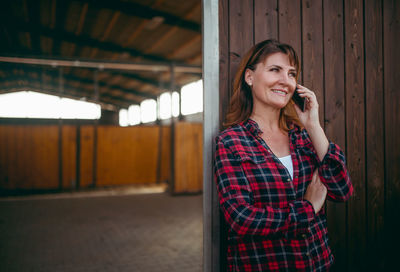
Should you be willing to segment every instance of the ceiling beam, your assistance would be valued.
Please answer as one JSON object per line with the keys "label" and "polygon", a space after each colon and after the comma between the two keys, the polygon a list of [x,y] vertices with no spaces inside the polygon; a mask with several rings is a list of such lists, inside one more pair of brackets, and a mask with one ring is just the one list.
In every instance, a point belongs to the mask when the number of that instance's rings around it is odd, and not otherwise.
{"label": "ceiling beam", "polygon": [[[140,97],[153,99],[157,99],[157,95],[152,94],[135,90],[130,88],[126,88],[119,85],[114,84],[112,85],[102,81],[98,81],[99,87],[106,88],[112,90],[117,90],[125,94],[132,94]],[[28,67],[22,68],[18,67],[8,66],[12,69],[18,69],[23,71],[24,73],[34,73],[38,75],[38,77],[43,74],[47,75],[51,78],[58,78],[59,74],[59,70],[41,70],[36,68]],[[63,78],[67,81],[76,82],[80,84],[93,85],[94,81],[88,78],[80,76],[76,76],[68,74],[63,74]],[[14,75],[14,73],[9,73],[12,71],[6,71],[6,74]],[[29,74],[25,75],[29,78]],[[8,79],[8,75],[6,79]],[[137,100],[134,102],[138,102]]]}
{"label": "ceiling beam", "polygon": [[[55,14],[54,21],[55,19],[54,26],[52,23],[51,28],[52,29],[65,29],[65,27],[64,26],[67,14],[68,6],[69,3],[65,1],[59,1],[53,0],[55,5],[55,10],[52,11],[56,13]],[[62,40],[60,39],[54,39],[52,53],[55,55],[62,55],[61,50],[61,46]],[[34,4],[38,5],[37,3]]]}
{"label": "ceiling beam", "polygon": [[[74,67],[89,68],[103,70],[122,70],[141,71],[162,72],[171,70],[171,64],[163,62],[125,62],[107,61],[103,60],[99,61],[88,60],[90,61],[75,59],[76,60],[64,59],[52,59],[36,58],[16,57],[12,57],[0,56],[0,62],[40,65],[56,67],[60,66],[65,67]],[[187,65],[177,64],[173,66],[176,73],[188,73],[197,74],[201,75],[202,67],[195,65]]]}
{"label": "ceiling beam", "polygon": [[81,2],[86,3],[99,9],[104,8],[122,12],[128,15],[146,19],[151,19],[158,16],[164,18],[164,23],[172,26],[176,26],[196,32],[201,34],[201,25],[195,22],[183,19],[182,18],[163,11],[156,10],[150,7],[141,5],[133,2],[129,2],[114,0],[113,1],[107,0],[78,0]]}
{"label": "ceiling beam", "polygon": [[[126,41],[124,41],[122,45],[125,47],[129,46],[134,40],[142,31],[145,27],[149,20],[148,19],[144,19],[138,26],[137,25],[134,31],[129,37]],[[151,6],[152,10],[153,9],[158,7],[164,0],[158,0],[153,4]]]}
{"label": "ceiling beam", "polygon": [[25,32],[30,34],[30,36],[38,36],[36,37],[45,36],[51,38],[55,41],[63,41],[67,42],[74,43],[81,47],[85,47],[85,46],[115,53],[115,52],[120,53],[125,52],[129,53],[133,57],[140,57],[152,61],[171,62],[171,61],[161,56],[149,54],[145,54],[137,50],[131,48],[127,48],[115,43],[102,41],[86,36],[80,35],[78,36],[74,34],[61,29],[51,29],[51,28],[42,26],[38,24],[28,23],[7,16],[7,19],[4,18],[0,20],[7,20],[8,28],[15,32],[16,31]]}
{"label": "ceiling beam", "polygon": [[[35,2],[25,0],[24,3],[25,8],[27,13],[26,22],[30,24],[36,25],[40,24],[40,5],[37,3],[33,3]],[[34,53],[40,55],[42,52],[41,47],[40,36],[30,34],[30,36],[31,48]]]}
{"label": "ceiling beam", "polygon": [[[166,40],[171,37],[174,33],[176,33],[179,28],[178,26],[175,26],[170,29],[170,30],[166,32],[153,43],[149,48],[144,51],[146,53],[148,53],[152,51],[156,48],[163,44],[165,44]],[[193,15],[201,5],[201,3],[200,1],[193,6],[192,6],[190,10],[185,13],[184,19],[188,19],[193,16]],[[200,34],[202,33],[197,33]]]}

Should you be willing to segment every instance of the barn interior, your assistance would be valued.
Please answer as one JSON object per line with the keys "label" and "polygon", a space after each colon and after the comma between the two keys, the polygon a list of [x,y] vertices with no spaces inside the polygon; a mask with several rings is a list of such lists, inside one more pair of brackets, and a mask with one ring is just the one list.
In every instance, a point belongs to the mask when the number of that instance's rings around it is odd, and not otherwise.
{"label": "barn interior", "polygon": [[[202,112],[183,115],[180,102],[175,115],[171,107],[169,117],[160,118],[160,96],[166,93],[180,101],[182,87],[202,79],[202,9],[200,0],[120,0],[106,1],[84,0],[2,0],[0,14],[0,104],[2,95],[33,92],[97,104],[101,113],[98,118],[70,118],[0,117],[0,234],[1,245],[0,261],[6,271],[202,271],[202,144]],[[131,107],[140,108],[143,103],[150,100],[156,103],[156,119],[147,121],[121,123],[121,111],[126,115]]]}
{"label": "barn interior", "polygon": [[186,193],[201,192],[202,176],[201,146],[202,142],[202,113],[183,115],[181,111],[171,117],[124,127],[119,126],[121,111],[135,105],[139,106],[145,100],[160,101],[160,95],[166,92],[179,94],[184,85],[202,79],[201,12],[201,0],[163,0],[102,1],[80,0],[3,1],[1,10],[0,47],[0,94],[32,91],[94,103],[101,106],[101,118],[92,120],[73,119],[17,118],[1,118],[0,143],[2,152],[0,186],[4,194],[50,190],[59,191],[137,184],[166,184],[167,189],[174,193]]}

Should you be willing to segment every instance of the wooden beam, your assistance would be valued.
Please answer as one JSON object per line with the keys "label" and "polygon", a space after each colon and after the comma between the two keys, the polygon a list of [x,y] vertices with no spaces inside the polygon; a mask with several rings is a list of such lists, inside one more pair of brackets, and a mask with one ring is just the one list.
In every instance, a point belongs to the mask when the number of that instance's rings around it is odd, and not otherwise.
{"label": "wooden beam", "polygon": [[201,43],[201,40],[202,36],[200,35],[196,35],[195,37],[182,44],[177,48],[167,55],[167,58],[172,59],[182,51],[188,48],[194,44],[197,43]]}
{"label": "wooden beam", "polygon": [[[121,13],[120,11],[115,11],[112,18],[109,22],[104,32],[102,38],[101,36],[100,41],[104,42],[108,37],[111,32],[112,29],[115,25]],[[94,58],[98,51],[98,49],[96,48],[94,48],[91,53],[90,56],[90,58]]]}
{"label": "wooden beam", "polygon": [[[29,1],[29,5],[25,0],[24,3],[25,8],[26,6],[27,12],[27,23],[37,25],[35,24],[40,24],[40,8],[39,10],[40,5],[36,3]],[[30,34],[31,47],[32,51],[36,54],[41,54],[41,48],[40,35],[34,35]]]}
{"label": "wooden beam", "polygon": [[[138,91],[134,89],[130,88],[126,88],[122,86],[114,84],[110,84],[107,82],[99,81],[99,85],[104,88],[115,89],[123,93],[128,94],[133,94],[133,95],[145,98],[156,99],[157,96],[149,93]],[[93,84],[93,80],[83,76],[78,75],[64,74],[63,76],[65,80],[78,82],[80,84],[85,84],[89,85]],[[18,69],[24,71],[22,72],[39,74],[43,71],[40,69],[29,67],[23,67],[25,68],[18,67],[11,65],[5,66],[6,69]],[[46,73],[49,77],[56,78],[58,73],[54,70],[46,70]],[[2,70],[7,74],[11,74],[5,70]]]}
{"label": "wooden beam", "polygon": [[[40,65],[56,67],[60,66],[67,67],[72,67],[89,68],[103,70],[121,70],[142,71],[161,72],[165,71],[169,71],[170,63],[160,62],[119,62],[107,61],[103,60],[101,61],[85,60],[73,59],[75,60],[67,59],[48,59],[38,58],[16,57],[10,57],[0,56],[0,62],[11,63],[27,64],[34,65]],[[201,74],[202,68],[194,65],[190,65],[174,64],[177,73],[184,73]]]}
{"label": "wooden beam", "polygon": [[[81,34],[84,24],[86,17],[86,16],[88,9],[88,3],[84,3],[86,4],[83,4],[79,19],[76,30],[74,32],[76,36],[79,36]],[[70,49],[70,54],[71,56],[74,55],[76,47],[76,44],[71,44]]]}
{"label": "wooden beam", "polygon": [[[153,45],[143,52],[147,53],[151,52],[156,48],[162,44],[165,44],[165,41],[179,29],[179,27],[178,26],[174,26],[167,32],[162,36],[155,42],[154,41]],[[201,6],[201,2],[200,1],[194,5],[186,14],[184,17],[184,19],[188,19],[192,17],[195,12]]]}
{"label": "wooden beam", "polygon": [[[148,19],[144,19],[140,25],[136,27],[135,31],[129,37],[125,42],[123,42],[122,46],[125,47],[129,46],[133,42],[135,38],[139,35],[146,25],[148,21]],[[158,0],[150,7],[152,8],[156,8],[165,0]]]}
{"label": "wooden beam", "polygon": [[[69,3],[65,1],[58,1],[54,0],[56,1],[55,6],[55,24],[53,28],[50,29],[61,30],[65,29],[64,26],[64,22],[65,24],[67,10]],[[54,55],[63,55],[61,51],[61,44],[63,40],[61,39],[54,39],[53,42],[53,49],[52,51]],[[37,35],[37,32],[33,34]],[[41,25],[39,24],[34,24],[37,25]],[[37,3],[34,4],[38,5]]]}
{"label": "wooden beam", "polygon": [[3,20],[8,21],[8,25],[12,25],[15,32],[26,32],[29,36],[45,36],[53,39],[56,41],[65,41],[71,43],[75,43],[81,47],[85,47],[85,46],[102,50],[117,53],[124,52],[128,52],[131,56],[143,58],[152,61],[157,61],[170,62],[169,60],[161,56],[153,55],[149,54],[145,54],[137,50],[131,48],[127,48],[115,43],[109,42],[100,41],[91,37],[82,35],[78,36],[74,34],[61,29],[53,29],[37,24],[33,24],[20,21],[17,20],[8,16],[8,18],[3,18]]}
{"label": "wooden beam", "polygon": [[[201,34],[201,25],[197,23],[183,19],[179,17],[169,13],[153,9],[153,8],[132,2],[128,2],[115,0],[111,1],[107,0],[77,0],[84,3],[89,3],[90,5],[100,9],[102,8],[120,11],[128,15],[146,19],[151,19],[154,17],[159,16],[164,18],[164,23],[173,26],[178,26],[181,28],[187,29]],[[68,1],[64,0],[62,1]]]}

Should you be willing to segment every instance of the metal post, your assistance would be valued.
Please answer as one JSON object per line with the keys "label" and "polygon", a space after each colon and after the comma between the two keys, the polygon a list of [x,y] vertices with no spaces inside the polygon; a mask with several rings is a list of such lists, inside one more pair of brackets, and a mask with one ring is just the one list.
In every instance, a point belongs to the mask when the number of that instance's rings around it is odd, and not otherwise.
{"label": "metal post", "polygon": [[175,184],[175,120],[172,114],[173,109],[172,96],[174,90],[175,80],[175,66],[172,62],[170,69],[170,75],[171,73],[170,82],[171,103],[171,122],[170,126],[171,136],[171,157],[170,180],[169,184],[170,192],[172,193],[174,192]]}
{"label": "metal post", "polygon": [[[93,181],[92,186],[96,188],[97,182],[97,159],[98,139],[98,119],[94,119],[94,130],[93,149],[93,173],[92,171]],[[94,70],[94,99],[98,104],[99,100],[99,95],[98,76],[98,70]]]}
{"label": "metal post", "polygon": [[[59,170],[59,189],[63,189],[63,151],[62,147],[63,137],[62,131],[63,121],[61,116],[60,115],[58,122],[58,140],[59,138],[58,144],[58,148],[59,162],[58,166]],[[58,93],[59,91],[59,96],[61,97],[64,91],[63,73],[63,69],[61,66],[59,69],[59,78],[58,76],[59,84],[59,88]]]}
{"label": "metal post", "polygon": [[215,148],[214,143],[214,139],[219,131],[219,53],[218,15],[218,0],[203,0],[203,19],[202,17],[203,27],[202,35],[203,37],[203,84],[204,88],[203,135],[204,142],[203,151],[203,226],[203,271],[208,272],[215,272],[220,271],[221,262],[220,243],[220,214],[216,189],[213,178],[213,157]]}
{"label": "metal post", "polygon": [[161,182],[161,165],[162,159],[163,139],[163,132],[162,123],[160,119],[160,97],[158,97],[157,100],[157,118],[158,116],[157,122],[159,130],[157,158],[156,178],[156,182],[159,183]]}

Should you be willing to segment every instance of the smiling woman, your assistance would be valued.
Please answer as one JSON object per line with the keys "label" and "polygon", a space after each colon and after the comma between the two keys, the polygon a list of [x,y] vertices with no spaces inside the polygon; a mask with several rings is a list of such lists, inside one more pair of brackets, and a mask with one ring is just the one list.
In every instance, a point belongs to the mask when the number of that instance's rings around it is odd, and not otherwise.
{"label": "smiling woman", "polygon": [[[234,88],[226,123],[229,127],[220,133],[216,139],[215,163],[214,170],[220,206],[228,226],[228,244],[227,255],[228,271],[327,271],[334,261],[328,242],[326,215],[323,207],[325,200],[344,201],[349,198],[353,190],[345,163],[344,154],[338,146],[327,139],[319,123],[317,98],[313,92],[296,83],[300,67],[297,55],[292,46],[273,40],[266,40],[254,46],[244,57],[235,76]],[[296,87],[300,97],[307,98],[307,102],[304,112],[291,100]]]}

